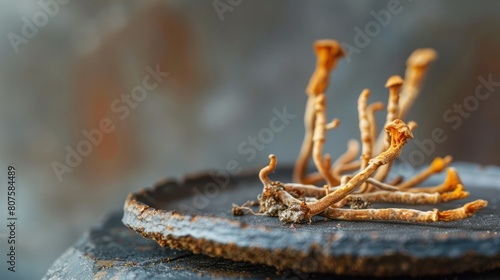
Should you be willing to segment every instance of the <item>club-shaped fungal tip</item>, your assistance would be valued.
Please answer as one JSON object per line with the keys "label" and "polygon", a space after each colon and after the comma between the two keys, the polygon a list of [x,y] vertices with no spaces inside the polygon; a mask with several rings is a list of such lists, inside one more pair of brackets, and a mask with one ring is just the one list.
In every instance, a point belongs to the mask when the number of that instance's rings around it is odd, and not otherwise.
{"label": "club-shaped fungal tip", "polygon": [[395,142],[403,142],[405,143],[407,138],[409,138],[413,139],[413,135],[410,130],[408,126],[401,120],[397,119],[385,126],[386,131],[387,131],[391,134],[392,138]]}
{"label": "club-shaped fungal tip", "polygon": [[418,49],[413,52],[409,57],[407,61],[407,66],[412,67],[425,67],[427,66],[437,58],[437,53],[434,49],[430,48],[421,48],[423,49]]}
{"label": "club-shaped fungal tip", "polygon": [[335,58],[341,58],[345,56],[346,54],[345,50],[343,49],[338,41],[334,40],[322,39],[324,40],[319,40],[315,41],[314,45],[314,49],[317,54],[324,52],[330,57]]}
{"label": "club-shaped fungal tip", "polygon": [[404,80],[398,75],[392,75],[387,81],[385,85],[386,88],[396,87],[397,86],[401,86],[403,84]]}

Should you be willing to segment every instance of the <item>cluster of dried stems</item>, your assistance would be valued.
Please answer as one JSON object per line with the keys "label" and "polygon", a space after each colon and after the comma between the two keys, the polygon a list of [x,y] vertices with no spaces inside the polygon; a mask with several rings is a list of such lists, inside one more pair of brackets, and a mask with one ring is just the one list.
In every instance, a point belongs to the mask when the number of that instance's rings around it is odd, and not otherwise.
{"label": "cluster of dried stems", "polygon": [[[419,93],[423,79],[430,63],[436,58],[436,52],[432,49],[418,49],[412,53],[407,62],[405,80],[396,75],[389,78],[385,86],[389,91],[386,119],[384,129],[377,135],[377,128],[374,113],[383,109],[384,104],[380,102],[368,104],[370,92],[367,88],[361,92],[358,101],[359,126],[361,137],[361,157],[357,159],[360,148],[358,141],[352,140],[348,141],[347,151],[332,163],[331,155],[323,153],[323,146],[326,140],[326,132],[337,127],[340,123],[337,119],[327,122],[326,113],[326,91],[330,73],[345,53],[338,41],[328,40],[315,41],[314,48],[317,58],[317,64],[306,90],[308,97],[304,118],[305,124],[305,137],[295,167],[293,179],[297,183],[284,183],[270,180],[268,175],[274,171],[276,166],[276,156],[270,155],[270,163],[260,171],[259,175],[264,187],[259,199],[259,213],[255,213],[246,205],[233,207],[233,214],[240,215],[247,211],[258,215],[278,216],[283,223],[309,223],[314,215],[340,220],[397,220],[415,222],[451,221],[465,219],[487,205],[486,200],[477,200],[466,204],[459,208],[445,211],[421,211],[409,208],[370,208],[371,204],[380,203],[423,204],[436,204],[465,198],[470,194],[465,191],[456,170],[448,167],[452,160],[451,156],[435,158],[428,168],[405,181],[400,176],[390,182],[385,182],[394,160],[399,157],[402,149],[408,138],[413,138],[412,131],[417,124],[411,120],[408,124],[402,121]],[[442,184],[430,187],[415,187],[431,176],[442,171],[447,168],[447,177]],[[311,157],[317,169],[316,173],[308,174],[308,163]]]}

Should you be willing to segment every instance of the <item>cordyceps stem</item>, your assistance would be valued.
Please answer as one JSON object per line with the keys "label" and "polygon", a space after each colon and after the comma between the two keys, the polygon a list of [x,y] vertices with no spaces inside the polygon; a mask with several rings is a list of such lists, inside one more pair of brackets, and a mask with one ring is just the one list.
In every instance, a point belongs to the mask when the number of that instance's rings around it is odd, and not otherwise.
{"label": "cordyceps stem", "polygon": [[305,133],[303,142],[297,159],[295,165],[293,175],[293,181],[301,183],[306,183],[305,179],[308,167],[308,162],[312,152],[313,143],[314,121],[315,123],[314,105],[315,101],[313,97],[309,95],[306,106],[304,118]]}
{"label": "cordyceps stem", "polygon": [[270,154],[269,157],[270,161],[268,165],[261,169],[259,173],[259,177],[262,183],[265,185],[265,184],[270,182],[270,179],[268,178],[268,174],[273,173],[276,167],[276,157],[274,154]]}
{"label": "cordyceps stem", "polygon": [[[393,121],[398,118],[399,112],[399,94],[401,87],[403,83],[403,79],[398,75],[394,75],[389,78],[384,86],[389,89],[389,97],[387,109],[386,124],[387,125]],[[391,142],[391,136],[387,133],[382,133],[379,138],[377,152],[380,152],[387,149]],[[390,163],[380,169],[375,176],[375,180],[376,179],[383,182],[388,174],[391,168],[391,163]]]}
{"label": "cordyceps stem", "polygon": [[370,155],[370,159],[375,153],[374,149],[376,148],[377,135],[378,131],[377,130],[377,126],[375,116],[375,111],[379,111],[384,109],[384,104],[381,102],[376,102],[367,106],[366,111],[367,116],[370,126],[370,140],[372,144],[372,154]]}
{"label": "cordyceps stem", "polygon": [[344,185],[340,187],[333,192],[326,196],[316,202],[307,205],[311,217],[322,212],[330,206],[344,198],[347,195],[351,193],[362,184],[382,165],[392,162],[400,155],[402,148],[406,143],[408,138],[414,138],[407,126],[403,121],[396,119],[384,128],[391,134],[391,145],[388,149],[369,161],[369,163],[367,167],[356,175]]}
{"label": "cordyceps stem", "polygon": [[319,40],[314,43],[314,48],[317,58],[317,62],[315,70],[312,75],[310,79],[309,83],[306,89],[307,95],[316,95],[321,94],[325,92],[328,85],[330,73],[336,65],[339,59],[345,56],[345,52],[337,41],[333,40]]}
{"label": "cordyceps stem", "polygon": [[[352,167],[348,164],[352,164],[352,162],[358,154],[359,152],[359,144],[357,140],[353,139],[350,139],[347,144],[347,148],[346,152],[339,157],[337,159],[334,163],[333,166],[333,171],[332,171],[334,178],[338,181],[340,181],[341,175],[345,171],[345,168],[348,171],[352,170],[348,168]],[[355,165],[353,169],[358,169],[359,165]],[[356,162],[358,163],[360,164],[360,162]]]}
{"label": "cordyceps stem", "polygon": [[423,79],[430,64],[437,58],[437,54],[435,50],[430,48],[424,49],[418,49],[413,52],[409,57],[407,61],[407,66],[405,74],[405,82],[401,91],[400,109],[399,116],[400,119],[404,119],[420,91]]}
{"label": "cordyceps stem", "polygon": [[358,187],[366,181],[382,164],[382,162],[377,160],[373,161],[373,159],[368,166],[364,170],[360,172],[349,181],[345,185],[314,203],[307,205],[310,210],[311,216],[318,214],[324,211],[328,207],[333,204],[339,201],[347,195],[354,191]]}
{"label": "cordyceps stem", "polygon": [[408,180],[397,185],[401,190],[406,190],[416,186],[427,179],[434,174],[442,172],[452,161],[454,159],[449,155],[443,158],[437,156],[430,165],[424,170],[409,179]]}
{"label": "cordyceps stem", "polygon": [[[323,148],[326,137],[326,124],[325,101],[325,96],[323,95],[316,96],[315,113],[316,116],[314,133],[313,138],[313,160],[319,172],[325,180],[329,186],[334,186],[337,182],[330,171],[331,162],[327,163],[324,159],[323,154]],[[338,119],[333,121],[334,126],[338,125]]]}
{"label": "cordyceps stem", "polygon": [[345,52],[337,41],[331,40],[319,40],[314,43],[314,48],[317,58],[317,62],[315,70],[312,75],[306,90],[308,97],[304,116],[305,130],[304,140],[295,165],[293,177],[294,181],[304,183],[308,167],[308,162],[311,156],[313,147],[313,137],[315,118],[315,112],[314,108],[315,100],[315,95],[324,94],[328,85],[329,79],[329,74],[337,64],[338,60],[344,56]]}
{"label": "cordyceps stem", "polygon": [[435,222],[440,221],[447,222],[461,220],[469,217],[481,209],[487,206],[487,201],[481,199],[468,203],[461,207],[455,209],[444,211],[439,211],[435,209],[431,211],[423,211],[412,209],[389,208],[385,209],[362,209],[358,210],[334,208],[328,208],[322,215],[322,216],[338,220],[358,221],[367,220],[389,220],[393,221],[397,220],[409,222]]}
{"label": "cordyceps stem", "polygon": [[367,166],[369,161],[372,157],[372,152],[373,144],[371,140],[371,130],[369,118],[367,112],[367,103],[370,92],[368,89],[364,89],[360,95],[358,99],[358,112],[359,122],[360,136],[362,145],[361,164],[361,171]]}
{"label": "cordyceps stem", "polygon": [[[404,80],[399,76],[395,75],[390,77],[386,82],[385,87],[389,89],[389,94],[388,101],[386,118],[385,125],[387,125],[394,120],[398,118],[399,112],[399,93]],[[382,130],[379,135],[376,142],[375,147],[375,153],[380,153],[388,148],[390,141],[390,136],[387,132]]]}

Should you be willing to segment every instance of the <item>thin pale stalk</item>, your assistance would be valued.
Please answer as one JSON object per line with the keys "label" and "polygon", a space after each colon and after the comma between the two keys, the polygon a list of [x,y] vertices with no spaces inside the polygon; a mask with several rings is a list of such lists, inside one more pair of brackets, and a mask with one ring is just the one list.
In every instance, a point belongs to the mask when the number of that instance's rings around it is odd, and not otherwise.
{"label": "thin pale stalk", "polygon": [[417,49],[410,55],[407,61],[407,66],[405,74],[405,82],[402,89],[401,93],[401,97],[399,117],[400,119],[404,119],[419,93],[426,73],[430,64],[437,58],[437,54],[435,50],[431,49]]}
{"label": "thin pale stalk", "polygon": [[371,141],[371,130],[367,112],[367,104],[370,93],[369,89],[364,89],[360,95],[358,99],[358,108],[359,126],[361,142],[362,143],[361,164],[360,169],[363,170],[367,166],[369,161],[372,157],[373,144]]}
{"label": "thin pale stalk", "polygon": [[[389,97],[387,109],[386,125],[390,123],[394,120],[398,118],[399,112],[399,92],[404,80],[399,76],[395,75],[390,77],[387,81],[385,87],[389,89]],[[376,151],[378,152],[385,150],[389,147],[391,140],[391,136],[387,133],[380,135],[382,143],[377,143],[378,146]],[[383,182],[387,176],[391,168],[392,164],[391,162],[380,169],[375,176],[376,179]]]}
{"label": "thin pale stalk", "polygon": [[315,111],[316,109],[315,122],[315,126],[313,138],[313,160],[319,172],[322,176],[329,186],[333,186],[337,183],[335,179],[330,171],[330,167],[324,159],[323,154],[323,149],[324,143],[326,139],[326,119],[325,104],[326,100],[324,95],[318,95],[316,98]]}
{"label": "thin pale stalk", "polygon": [[469,217],[488,204],[485,200],[477,200],[458,208],[445,211],[439,211],[435,209],[431,211],[422,211],[411,209],[390,208],[384,209],[355,209],[329,208],[324,211],[321,215],[328,218],[337,220],[360,221],[370,220],[389,221],[422,222],[432,222],[445,221],[445,222],[461,220]]}

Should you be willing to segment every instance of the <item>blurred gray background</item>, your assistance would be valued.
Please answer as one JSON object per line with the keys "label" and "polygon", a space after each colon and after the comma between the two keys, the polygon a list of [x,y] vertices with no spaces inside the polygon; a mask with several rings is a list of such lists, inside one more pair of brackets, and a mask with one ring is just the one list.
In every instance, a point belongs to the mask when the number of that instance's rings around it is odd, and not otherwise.
{"label": "blurred gray background", "polygon": [[[0,279],[34,279],[42,277],[52,262],[90,226],[111,209],[120,209],[127,193],[149,186],[166,177],[177,177],[204,170],[224,170],[228,162],[234,160],[243,168],[257,168],[267,163],[267,155],[275,152],[281,165],[295,161],[303,136],[303,115],[306,98],[304,91],[315,64],[312,46],[314,40],[330,37],[356,47],[357,29],[374,28],[367,44],[340,62],[332,77],[328,93],[328,118],[339,117],[342,125],[328,135],[327,151],[336,156],[344,152],[347,139],[358,138],[356,100],[363,87],[372,89],[371,101],[387,101],[387,90],[383,87],[390,74],[404,75],[406,57],[416,48],[431,47],[437,50],[439,58],[432,66],[422,92],[407,118],[419,122],[415,137],[420,140],[429,139],[434,128],[443,128],[448,139],[421,160],[429,163],[436,156],[452,154],[456,160],[500,165],[500,151],[497,146],[500,135],[500,87],[494,87],[486,100],[475,103],[473,97],[480,77],[500,82],[500,1],[400,1],[309,1],[306,6],[304,1],[65,1],[25,1],[1,0],[0,55],[0,146],[3,186],[0,191]],[[6,195],[7,167],[10,163],[17,167],[18,262],[16,275],[6,271]],[[99,123],[104,117],[112,120],[116,130],[106,135],[78,165],[58,179],[53,169],[54,161],[64,165],[68,147],[74,149],[86,139],[82,132],[99,128]],[[157,65],[170,75],[122,118],[111,108],[114,101],[123,106],[122,94],[129,95],[134,87],[141,84],[148,66],[154,69]],[[259,137],[275,114],[272,109],[282,111],[285,106],[288,113],[296,115],[284,128],[256,148],[251,148],[249,137]],[[464,104],[465,99],[471,111],[461,115],[452,111],[453,122],[442,116],[456,104]],[[380,25],[373,16],[392,7],[398,11]],[[406,148],[403,158],[418,147],[411,142]],[[39,24],[35,32],[24,25]],[[385,117],[384,113],[378,113],[379,125]]]}

